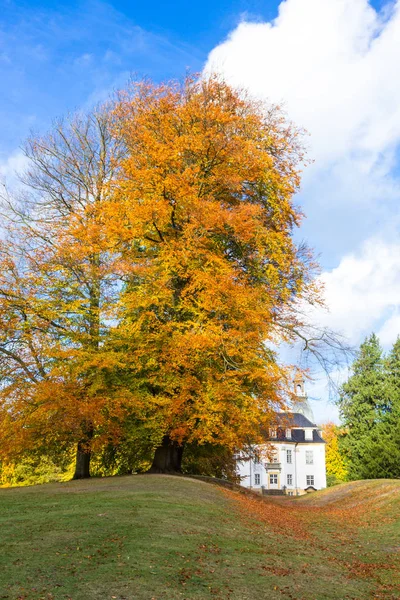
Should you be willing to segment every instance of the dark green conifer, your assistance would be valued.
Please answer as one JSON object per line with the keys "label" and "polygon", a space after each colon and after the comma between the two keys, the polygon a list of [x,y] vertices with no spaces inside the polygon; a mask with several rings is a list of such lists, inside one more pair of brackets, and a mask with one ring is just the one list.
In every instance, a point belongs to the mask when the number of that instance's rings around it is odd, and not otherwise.
{"label": "dark green conifer", "polygon": [[386,386],[383,353],[377,336],[373,334],[362,343],[357,357],[352,367],[353,372],[347,382],[342,387],[341,394],[338,402],[340,414],[346,432],[341,441],[341,447],[346,459],[350,479],[374,478],[376,476],[371,470],[371,446],[375,444],[373,440],[375,436],[377,427],[380,422],[382,414],[385,410],[386,400]]}
{"label": "dark green conifer", "polygon": [[346,434],[341,439],[341,449],[346,460],[350,479],[389,478],[400,477],[400,338],[398,338],[388,356],[385,359],[377,335],[373,334],[361,344],[359,352],[352,368],[353,373],[343,386],[338,404]]}

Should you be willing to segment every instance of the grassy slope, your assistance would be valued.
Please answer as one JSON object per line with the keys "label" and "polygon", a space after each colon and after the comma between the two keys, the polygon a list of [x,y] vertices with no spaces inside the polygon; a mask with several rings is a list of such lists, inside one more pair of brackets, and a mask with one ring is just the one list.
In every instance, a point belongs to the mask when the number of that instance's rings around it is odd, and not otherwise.
{"label": "grassy slope", "polygon": [[79,482],[0,490],[0,597],[12,600],[103,600],[107,599],[146,600],[204,599],[257,600],[282,597],[297,600],[400,598],[400,530],[398,518],[400,505],[400,482],[362,482],[343,486],[292,501],[285,499],[265,502],[222,490],[203,482],[180,478],[157,476],[133,476]]}

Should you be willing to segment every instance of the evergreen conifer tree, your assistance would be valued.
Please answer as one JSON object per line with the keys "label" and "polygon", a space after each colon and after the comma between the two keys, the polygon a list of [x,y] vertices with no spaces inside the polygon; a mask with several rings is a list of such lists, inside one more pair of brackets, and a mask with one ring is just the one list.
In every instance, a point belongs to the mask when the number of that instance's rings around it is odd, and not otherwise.
{"label": "evergreen conifer tree", "polygon": [[398,337],[385,361],[385,388],[386,402],[381,405],[381,418],[372,436],[370,464],[374,471],[376,477],[395,478],[400,477],[400,337]]}
{"label": "evergreen conifer tree", "polygon": [[377,336],[373,333],[361,345],[357,358],[352,367],[353,373],[347,382],[343,385],[338,403],[341,417],[346,433],[341,440],[341,448],[347,462],[349,479],[358,479],[382,477],[381,468],[377,469],[379,458],[381,442],[379,441],[383,426],[382,422],[388,411],[388,401],[389,393],[382,349]]}

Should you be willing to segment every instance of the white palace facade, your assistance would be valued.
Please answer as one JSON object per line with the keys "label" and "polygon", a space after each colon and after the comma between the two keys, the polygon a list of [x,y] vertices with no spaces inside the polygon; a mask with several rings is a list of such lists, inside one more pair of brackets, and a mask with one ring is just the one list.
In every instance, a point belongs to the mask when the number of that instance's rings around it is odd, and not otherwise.
{"label": "white palace facade", "polygon": [[[325,448],[325,443],[317,426],[314,422],[313,414],[304,390],[304,380],[296,380],[295,387],[298,400],[295,404],[295,412],[282,412],[276,414],[276,422],[266,438],[266,446],[255,447],[250,454],[242,454],[238,457],[237,466],[237,472],[241,479],[241,485],[264,494],[276,494],[299,495],[326,487]],[[270,445],[269,459],[265,458],[267,445]]]}

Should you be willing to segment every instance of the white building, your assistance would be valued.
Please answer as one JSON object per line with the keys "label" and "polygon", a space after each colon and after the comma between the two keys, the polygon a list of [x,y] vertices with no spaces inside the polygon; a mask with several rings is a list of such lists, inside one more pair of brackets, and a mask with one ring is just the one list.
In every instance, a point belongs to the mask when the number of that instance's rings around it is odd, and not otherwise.
{"label": "white building", "polygon": [[300,495],[310,491],[318,490],[326,487],[325,444],[315,423],[312,411],[304,391],[304,380],[297,380],[295,384],[298,397],[295,407],[296,412],[284,412],[276,414],[276,424],[266,437],[266,441],[272,445],[274,455],[269,460],[265,458],[265,448],[257,447],[247,455],[242,453],[237,463],[238,474],[241,478],[241,485],[266,494],[277,494]]}

